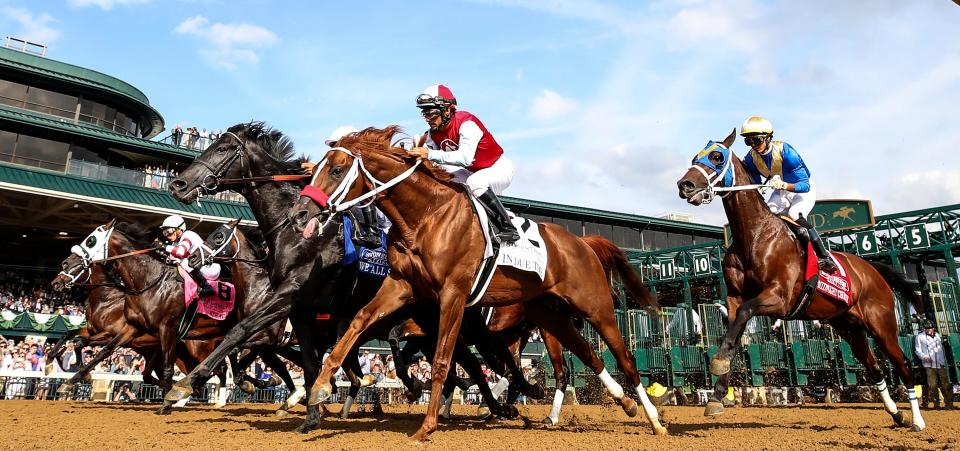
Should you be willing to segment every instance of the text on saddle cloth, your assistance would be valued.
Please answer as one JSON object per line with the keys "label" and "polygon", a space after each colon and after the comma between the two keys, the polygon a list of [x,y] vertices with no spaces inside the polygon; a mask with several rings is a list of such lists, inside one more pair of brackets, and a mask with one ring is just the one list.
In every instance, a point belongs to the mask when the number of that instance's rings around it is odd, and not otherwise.
{"label": "text on saddle cloth", "polygon": [[537,224],[529,219],[516,216],[511,212],[511,220],[521,238],[512,244],[501,244],[495,251],[490,222],[486,210],[475,196],[471,195],[470,198],[484,235],[485,245],[484,258],[476,275],[466,306],[470,307],[479,302],[492,279],[496,266],[503,265],[514,267],[521,270],[535,272],[543,281],[547,264],[547,252]]}
{"label": "text on saddle cloth", "polygon": [[383,230],[380,231],[381,245],[379,248],[368,248],[362,245],[357,245],[353,239],[355,231],[355,225],[348,215],[343,215],[344,238],[344,266],[349,265],[359,260],[358,270],[362,273],[378,277],[386,277],[389,273],[389,269],[386,246],[387,241],[386,234]]}
{"label": "text on saddle cloth", "polygon": [[224,320],[234,308],[236,295],[234,287],[232,283],[216,280],[208,281],[215,292],[214,295],[198,299],[198,285],[193,279],[182,267],[178,266],[178,270],[184,282],[184,301],[186,306],[190,306],[196,299],[198,303],[197,312],[219,321]]}
{"label": "text on saddle cloth", "polygon": [[807,242],[807,251],[806,274],[805,281],[818,274],[817,291],[830,298],[842,301],[849,306],[852,299],[852,288],[850,278],[845,268],[832,252],[829,254],[837,269],[836,273],[830,273],[819,270],[818,265],[817,258],[811,242]]}

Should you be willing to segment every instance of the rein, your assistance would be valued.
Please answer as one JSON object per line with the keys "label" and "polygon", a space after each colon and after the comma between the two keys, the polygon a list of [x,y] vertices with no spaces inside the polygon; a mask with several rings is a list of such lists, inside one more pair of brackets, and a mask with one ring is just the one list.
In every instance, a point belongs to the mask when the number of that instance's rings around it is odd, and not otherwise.
{"label": "rein", "polygon": [[218,181],[218,185],[234,185],[258,182],[275,181],[296,181],[306,179],[312,177],[310,174],[290,175],[283,175],[261,176],[244,178],[228,179],[221,179]]}
{"label": "rein", "polygon": [[102,263],[132,256],[137,255],[148,253],[155,250],[155,248],[147,248],[144,249],[133,251],[122,254],[88,262],[89,265]]}

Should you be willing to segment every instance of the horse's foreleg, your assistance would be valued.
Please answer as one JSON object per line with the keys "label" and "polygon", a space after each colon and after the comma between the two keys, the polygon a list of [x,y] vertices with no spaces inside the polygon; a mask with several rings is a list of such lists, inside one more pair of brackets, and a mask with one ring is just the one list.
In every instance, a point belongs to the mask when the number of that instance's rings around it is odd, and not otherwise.
{"label": "horse's foreleg", "polygon": [[420,338],[407,339],[407,346],[401,350],[400,341],[403,334],[404,324],[400,324],[391,329],[388,340],[394,360],[396,374],[406,388],[406,392],[408,395],[408,401],[413,402],[418,398],[421,390],[420,386],[414,383],[415,379],[411,378],[407,371],[407,360],[406,355],[408,350],[411,350],[416,346],[412,343]]}
{"label": "horse's foreleg", "polygon": [[59,359],[65,347],[67,342],[71,341],[73,337],[77,335],[81,329],[78,329],[70,331],[59,340],[57,342],[49,353],[45,357],[44,373],[48,376],[52,373],[54,360]]}
{"label": "horse's foreleg", "polygon": [[331,376],[338,370],[362,334],[372,325],[401,308],[413,299],[412,287],[406,282],[392,274],[385,281],[375,297],[357,313],[347,329],[323,364],[322,372],[315,382],[309,398],[309,405],[316,405],[332,396]]}
{"label": "horse's foreleg", "polygon": [[[177,327],[173,320],[160,325],[158,338],[160,342],[160,352],[162,356],[162,379],[164,389],[168,391],[172,389],[173,385],[173,378],[176,355],[177,341]],[[161,406],[155,413],[158,415],[166,415],[170,413],[172,407],[172,403],[164,402]],[[187,398],[194,392],[191,384],[190,389]]]}
{"label": "horse's foreleg", "polygon": [[62,384],[58,390],[58,394],[64,396],[68,397],[72,395],[74,385],[82,379],[86,380],[89,376],[90,371],[94,369],[96,365],[111,355],[116,348],[124,345],[130,342],[135,331],[133,328],[126,328],[122,334],[116,336],[108,343],[88,362],[80,366],[74,375],[66,382]]}
{"label": "horse's foreleg", "polygon": [[[362,374],[362,369],[358,359],[350,359],[346,369],[346,374],[350,382],[347,398],[343,402],[340,417],[344,419],[348,418],[350,410],[358,394],[361,387],[361,383],[360,376],[367,376]],[[358,347],[352,354],[356,355],[359,351]]]}
{"label": "horse's foreleg", "polygon": [[[294,391],[280,410],[290,410],[305,396],[309,396],[312,386],[316,382],[320,368],[321,352],[330,344],[317,339],[317,322],[315,313],[311,310],[295,311],[290,316],[290,320],[299,342],[301,360],[304,378],[304,386]],[[320,409],[318,405],[307,405],[307,411],[304,422],[296,429],[303,434],[319,427],[320,419]]]}
{"label": "horse's foreleg", "polygon": [[463,311],[466,297],[452,285],[448,285],[441,292],[440,301],[440,318],[436,349],[431,369],[432,373],[432,384],[431,395],[426,416],[419,430],[413,435],[413,439],[419,442],[425,441],[428,435],[436,430],[439,410],[442,399],[441,393],[451,365],[451,358],[458,340],[458,336],[463,317]]}

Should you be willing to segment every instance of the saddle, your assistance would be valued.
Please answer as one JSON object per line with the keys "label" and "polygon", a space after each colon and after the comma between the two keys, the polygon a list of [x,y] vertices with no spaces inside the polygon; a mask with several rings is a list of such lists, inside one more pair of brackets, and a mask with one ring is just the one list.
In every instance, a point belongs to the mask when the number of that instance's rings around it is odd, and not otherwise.
{"label": "saddle", "polygon": [[780,219],[784,221],[790,232],[801,245],[803,259],[805,268],[804,275],[805,284],[801,291],[799,300],[794,308],[784,319],[789,320],[794,319],[804,313],[812,300],[814,292],[818,291],[830,299],[838,300],[849,306],[852,298],[850,279],[845,268],[831,251],[830,256],[837,268],[837,273],[827,273],[819,269],[818,260],[807,230],[788,217],[781,215]]}

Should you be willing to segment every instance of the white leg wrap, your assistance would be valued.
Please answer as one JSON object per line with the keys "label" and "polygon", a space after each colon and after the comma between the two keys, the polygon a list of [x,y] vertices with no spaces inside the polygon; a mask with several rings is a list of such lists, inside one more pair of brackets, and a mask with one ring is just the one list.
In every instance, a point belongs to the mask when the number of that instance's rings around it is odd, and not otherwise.
{"label": "white leg wrap", "polygon": [[881,381],[875,384],[876,389],[878,390],[880,394],[885,408],[888,413],[892,414],[896,414],[898,411],[897,407],[895,403],[892,399],[889,393],[885,380],[881,380]]}
{"label": "white leg wrap", "polygon": [[598,376],[613,398],[620,400],[624,395],[624,391],[620,385],[613,379],[605,368]]}
{"label": "white leg wrap", "polygon": [[221,408],[225,406],[227,402],[227,391],[226,387],[220,387],[218,390],[216,407]]}
{"label": "white leg wrap", "polygon": [[650,421],[659,425],[658,421],[658,412],[656,408],[649,399],[649,398],[642,384],[641,384],[636,387],[636,391],[640,399],[643,406],[645,412],[647,416]]}
{"label": "white leg wrap", "polygon": [[305,388],[301,386],[296,388],[296,390],[287,398],[286,403],[286,409],[291,409],[299,403],[299,402],[306,394]]}
{"label": "white leg wrap", "polygon": [[491,390],[495,398],[499,398],[509,387],[509,381],[506,377],[502,377],[495,385]]}
{"label": "white leg wrap", "polygon": [[919,404],[916,393],[916,390],[913,388],[908,388],[907,391],[908,397],[910,401],[912,415],[913,425],[914,429],[918,431],[925,428],[925,423],[921,415]]}
{"label": "white leg wrap", "polygon": [[183,407],[189,402],[190,398],[190,397],[183,399],[175,403],[174,406],[179,408]]}
{"label": "white leg wrap", "polygon": [[556,389],[551,410],[548,418],[551,420],[552,424],[559,424],[559,416],[561,408],[564,398],[564,392]]}

